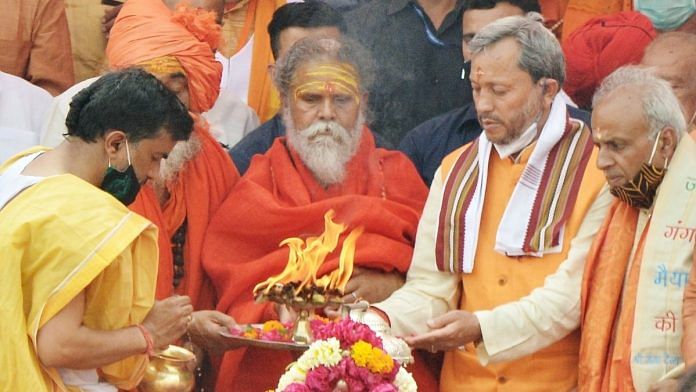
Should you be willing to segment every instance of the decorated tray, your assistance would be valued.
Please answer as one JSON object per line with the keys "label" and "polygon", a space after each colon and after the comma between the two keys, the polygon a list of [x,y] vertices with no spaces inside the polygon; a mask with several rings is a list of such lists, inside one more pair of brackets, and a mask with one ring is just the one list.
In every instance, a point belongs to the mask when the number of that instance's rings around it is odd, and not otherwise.
{"label": "decorated tray", "polygon": [[232,343],[240,345],[280,350],[305,351],[309,346],[308,344],[296,343],[291,340],[292,330],[292,325],[284,325],[277,321],[270,321],[263,324],[252,324],[240,325],[236,328],[232,328],[229,332],[221,332],[220,334],[228,339]]}

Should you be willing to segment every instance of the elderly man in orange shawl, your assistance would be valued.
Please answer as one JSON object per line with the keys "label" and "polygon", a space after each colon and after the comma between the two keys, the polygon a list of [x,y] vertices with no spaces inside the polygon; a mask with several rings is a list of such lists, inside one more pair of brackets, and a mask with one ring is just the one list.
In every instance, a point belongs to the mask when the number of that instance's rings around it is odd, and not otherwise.
{"label": "elderly man in orange shawl", "polygon": [[682,300],[692,262],[696,231],[696,181],[694,177],[693,160],[696,155],[696,142],[686,134],[685,120],[678,101],[668,83],[651,76],[648,70],[624,66],[606,79],[594,97],[593,123],[595,130],[593,137],[599,148],[597,167],[604,172],[611,192],[616,197],[588,255],[582,289],[582,337],[580,349],[579,384],[580,391],[644,391],[676,369],[683,362],[681,346],[683,333]]}
{"label": "elderly man in orange shawl", "polygon": [[215,25],[215,16],[211,13],[179,6],[174,14],[160,0],[129,0],[122,9],[110,34],[107,53],[110,66],[115,69],[138,65],[160,78],[186,104],[197,119],[193,134],[188,142],[177,144],[162,165],[161,178],[152,185],[144,188],[130,208],[146,217],[159,227],[160,255],[156,297],[160,299],[176,294],[189,296],[196,312],[189,332],[198,344],[213,347],[219,331],[234,322],[227,316],[218,312],[201,310],[214,309],[214,292],[201,266],[200,259],[204,233],[210,219],[238,179],[238,174],[229,157],[210,133],[204,120],[196,115],[211,108],[218,94],[221,67],[213,58],[213,48],[219,39],[219,26]]}
{"label": "elderly man in orange shawl", "polygon": [[[354,261],[357,268],[347,286],[344,300],[353,301],[361,297],[371,302],[382,300],[403,283],[403,274],[409,267],[417,224],[427,193],[427,189],[410,161],[400,153],[376,148],[373,137],[364,124],[365,99],[371,78],[367,56],[353,44],[329,39],[307,38],[298,42],[277,64],[273,78],[280,91],[287,136],[277,139],[267,154],[254,157],[248,171],[225,201],[211,222],[204,247],[203,264],[216,289],[219,310],[231,315],[240,323],[254,323],[278,317],[271,305],[254,303],[252,291],[255,285],[282,271],[288,260],[288,250],[277,246],[285,238],[313,236],[323,232],[325,213],[332,209],[336,212],[334,220],[347,226],[349,230],[362,226],[364,231],[357,241]],[[289,354],[248,348],[225,353],[216,389],[227,391],[258,391],[274,387],[285,367],[292,359]],[[322,276],[338,267],[338,251],[328,256],[320,272]]]}

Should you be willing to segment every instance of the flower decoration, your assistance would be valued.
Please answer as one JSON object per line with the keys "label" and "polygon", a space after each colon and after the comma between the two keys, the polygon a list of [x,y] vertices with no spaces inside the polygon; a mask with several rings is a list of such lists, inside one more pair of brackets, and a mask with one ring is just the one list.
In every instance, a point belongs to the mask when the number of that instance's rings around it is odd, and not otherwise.
{"label": "flower decoration", "polygon": [[267,321],[262,325],[260,327],[252,324],[235,326],[230,328],[230,333],[233,335],[251,339],[257,339],[270,341],[291,342],[292,328],[292,324],[284,324],[276,320],[270,320],[272,321]]}
{"label": "flower decoration", "polygon": [[334,391],[337,387],[356,392],[410,392],[418,389],[412,376],[384,350],[381,339],[367,326],[348,319],[328,323],[324,320],[312,320],[311,327],[315,340],[296,362],[291,365],[279,381],[276,392],[317,392]]}

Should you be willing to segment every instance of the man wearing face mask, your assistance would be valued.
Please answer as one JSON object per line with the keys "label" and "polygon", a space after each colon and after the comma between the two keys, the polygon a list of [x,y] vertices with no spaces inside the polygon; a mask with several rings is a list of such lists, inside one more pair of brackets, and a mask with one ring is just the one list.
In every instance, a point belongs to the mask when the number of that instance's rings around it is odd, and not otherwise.
{"label": "man wearing face mask", "polygon": [[681,31],[685,32],[696,33],[696,0],[634,0],[633,5],[635,10],[640,12],[649,18],[657,30],[662,32],[673,31]]}
{"label": "man wearing face mask", "polygon": [[682,313],[682,298],[691,266],[696,232],[696,193],[694,189],[693,159],[696,155],[696,142],[686,135],[684,118],[677,99],[667,83],[636,67],[624,67],[616,71],[605,80],[593,99],[594,142],[600,148],[596,164],[604,173],[611,192],[616,198],[612,204],[587,257],[583,281],[581,327],[583,331],[580,349],[580,391],[619,391],[646,390],[683,362],[680,348],[683,330]]}
{"label": "man wearing face mask", "polygon": [[4,390],[21,391],[85,390],[110,391],[134,389],[144,374],[148,356],[174,342],[186,331],[193,309],[187,296],[177,296],[154,304],[155,276],[157,272],[157,230],[150,222],[127,209],[126,205],[134,199],[141,185],[157,175],[161,159],[166,157],[176,142],[189,138],[193,122],[186,109],[157,79],[140,70],[128,70],[104,76],[74,97],[67,120],[68,134],[65,141],[53,150],[34,148],[12,158],[0,168],[0,245],[4,259],[0,266],[0,295],[2,299],[0,381]]}
{"label": "man wearing face mask", "polygon": [[447,156],[435,175],[418,229],[414,254],[405,285],[384,301],[373,306],[378,310],[365,316],[375,321],[379,316],[390,323],[395,335],[413,336],[405,340],[412,346],[445,353],[440,386],[443,391],[537,390],[566,391],[576,388],[579,339],[578,327],[580,288],[584,259],[611,200],[600,172],[591,163],[596,155],[588,126],[568,115],[567,106],[559,94],[564,78],[564,60],[558,40],[539,22],[527,17],[513,16],[497,20],[481,29],[469,44],[472,54],[471,80],[475,105],[483,132],[478,139]]}

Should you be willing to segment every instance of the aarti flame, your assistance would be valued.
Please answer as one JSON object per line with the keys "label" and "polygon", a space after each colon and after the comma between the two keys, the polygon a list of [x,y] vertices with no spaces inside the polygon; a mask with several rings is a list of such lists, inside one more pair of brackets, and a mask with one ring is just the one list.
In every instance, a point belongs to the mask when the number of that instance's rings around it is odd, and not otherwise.
{"label": "aarti flame", "polygon": [[296,284],[294,291],[296,296],[305,288],[317,288],[326,292],[336,290],[343,294],[346,285],[352,274],[356,241],[363,231],[362,227],[352,230],[344,241],[340,255],[338,268],[330,273],[318,279],[317,274],[326,257],[335,249],[338,244],[339,237],[346,229],[345,225],[333,222],[332,218],[336,215],[333,210],[329,210],[324,216],[325,224],[325,231],[317,237],[310,237],[304,240],[295,237],[286,239],[281,242],[280,246],[287,245],[290,249],[289,259],[285,268],[280,274],[271,277],[254,288],[254,294],[261,292],[265,295],[269,294],[273,288],[279,285],[285,285],[292,282]]}

